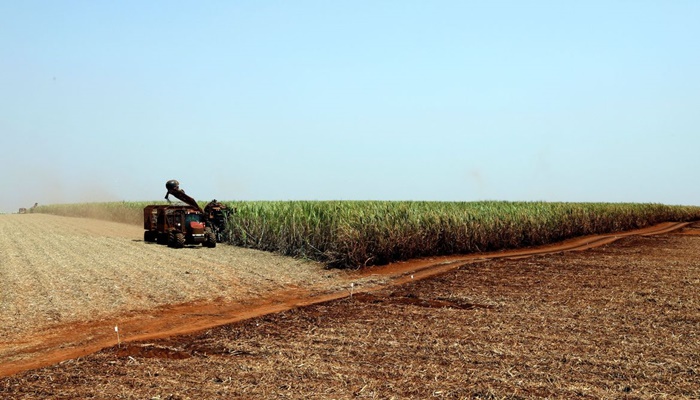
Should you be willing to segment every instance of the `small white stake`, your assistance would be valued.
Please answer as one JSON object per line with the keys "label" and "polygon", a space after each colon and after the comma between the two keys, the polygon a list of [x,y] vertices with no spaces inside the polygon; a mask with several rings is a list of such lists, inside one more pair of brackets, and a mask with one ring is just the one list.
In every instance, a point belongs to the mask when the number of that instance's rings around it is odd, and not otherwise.
{"label": "small white stake", "polygon": [[120,345],[120,339],[118,327],[119,326],[115,326],[114,329],[117,335],[118,343],[119,347]]}
{"label": "small white stake", "polygon": [[350,298],[352,298],[354,287],[354,283],[351,283],[351,287]]}

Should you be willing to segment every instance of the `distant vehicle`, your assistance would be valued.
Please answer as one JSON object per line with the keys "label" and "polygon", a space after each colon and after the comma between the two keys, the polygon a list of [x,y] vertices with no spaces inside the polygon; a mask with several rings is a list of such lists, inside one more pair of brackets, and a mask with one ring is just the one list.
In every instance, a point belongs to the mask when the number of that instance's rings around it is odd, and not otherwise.
{"label": "distant vehicle", "polygon": [[18,213],[20,214],[24,214],[33,212],[34,210],[38,205],[38,203],[35,203],[33,206],[28,209],[23,207],[24,208],[19,208]]}

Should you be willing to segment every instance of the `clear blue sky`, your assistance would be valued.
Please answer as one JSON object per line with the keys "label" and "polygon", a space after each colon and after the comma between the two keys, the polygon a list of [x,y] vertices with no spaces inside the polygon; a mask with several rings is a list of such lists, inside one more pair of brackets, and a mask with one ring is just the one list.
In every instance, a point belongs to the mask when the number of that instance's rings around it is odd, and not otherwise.
{"label": "clear blue sky", "polygon": [[0,212],[12,212],[32,204],[162,199],[168,179],[178,179],[187,193],[198,199],[253,200],[516,200],[633,202],[700,205],[700,1],[201,1],[1,1],[0,6],[0,146],[2,153]]}

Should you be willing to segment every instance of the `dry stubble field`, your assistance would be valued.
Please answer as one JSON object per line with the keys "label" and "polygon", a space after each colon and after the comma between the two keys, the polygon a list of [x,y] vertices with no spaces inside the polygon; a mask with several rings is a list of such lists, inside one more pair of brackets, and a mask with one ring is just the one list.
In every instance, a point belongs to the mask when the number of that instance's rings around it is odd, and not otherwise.
{"label": "dry stubble field", "polygon": [[[390,287],[346,298],[237,322],[191,334],[141,342],[126,343],[53,366],[20,373],[0,379],[0,397],[13,399],[48,398],[210,399],[227,398],[569,398],[700,398],[700,291],[700,238],[692,227],[676,233],[649,237],[633,236],[596,249],[514,259],[467,263],[458,269],[433,278]],[[325,271],[311,269],[320,280],[337,280]],[[152,248],[133,240],[134,245]]]}
{"label": "dry stubble field", "polygon": [[320,264],[277,256],[269,253],[223,245],[212,249],[196,246],[175,250],[167,247],[143,242],[143,229],[137,226],[95,220],[38,214],[0,215],[0,341],[0,358],[6,363],[22,355],[17,352],[36,346],[36,333],[69,328],[79,321],[103,321],[104,329],[112,328],[127,316],[169,305],[217,300],[222,303],[244,303],[299,287],[329,290],[337,283],[333,279],[339,272],[324,270]]}

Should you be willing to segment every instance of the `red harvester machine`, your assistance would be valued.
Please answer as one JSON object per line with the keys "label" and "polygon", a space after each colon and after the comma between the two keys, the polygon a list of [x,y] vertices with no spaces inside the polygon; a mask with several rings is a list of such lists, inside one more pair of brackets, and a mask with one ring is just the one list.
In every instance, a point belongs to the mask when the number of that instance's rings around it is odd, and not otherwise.
{"label": "red harvester machine", "polygon": [[144,208],[144,242],[155,242],[177,248],[181,248],[188,244],[200,244],[212,248],[216,246],[217,238],[204,212],[195,200],[179,188],[179,181],[171,180],[166,183],[167,192],[165,198],[169,201],[169,195],[173,195],[187,205],[149,205]]}

